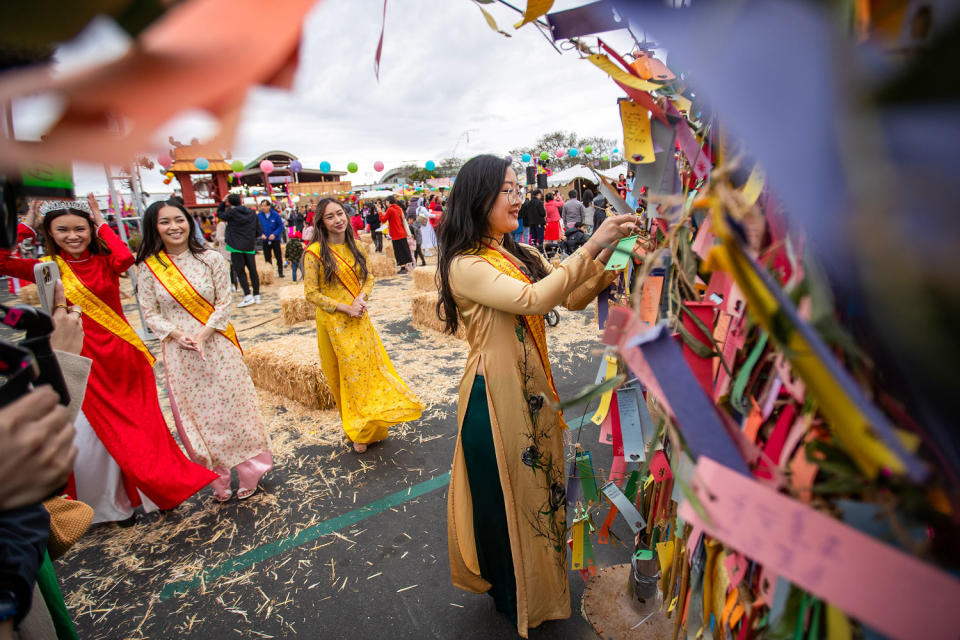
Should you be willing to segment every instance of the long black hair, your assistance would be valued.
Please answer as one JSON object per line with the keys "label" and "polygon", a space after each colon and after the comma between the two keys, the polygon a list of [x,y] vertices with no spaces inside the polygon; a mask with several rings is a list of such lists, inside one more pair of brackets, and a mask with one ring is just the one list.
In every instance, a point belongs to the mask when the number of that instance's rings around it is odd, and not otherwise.
{"label": "long black hair", "polygon": [[[437,277],[439,297],[436,309],[439,319],[445,323],[445,332],[455,334],[459,326],[459,317],[449,278],[451,265],[456,256],[476,253],[487,231],[487,220],[494,203],[502,188],[510,162],[493,155],[478,155],[462,166],[450,191],[445,212],[437,229],[439,251]],[[522,262],[520,267],[534,283],[548,274],[540,257],[534,250],[518,245],[511,233],[503,235],[502,248]]]}
{"label": "long black hair", "polygon": [[[178,209],[187,219],[189,228],[188,249],[196,258],[206,250],[196,237],[196,222],[183,205],[178,200],[170,199],[170,200],[154,202],[148,206],[144,214],[141,226],[142,237],[136,258],[136,263],[140,264],[153,255],[157,255],[166,248],[157,227],[158,223],[159,212],[162,208],[171,207]],[[160,263],[166,265],[160,257]]]}
{"label": "long black hair", "polygon": [[[324,271],[324,279],[328,284],[333,283],[336,276],[336,262],[328,242],[328,232],[323,222],[324,213],[328,205],[332,203],[344,207],[338,200],[331,198],[323,198],[318,202],[314,218],[314,240],[319,244],[321,260]],[[347,228],[345,232],[345,241],[355,260],[354,268],[361,283],[365,281],[369,272],[364,254],[359,250],[354,239],[354,232],[350,224],[350,218],[347,214]]]}
{"label": "long black hair", "polygon": [[71,207],[69,208],[52,210],[46,213],[43,219],[42,226],[44,236],[45,250],[46,255],[51,256],[60,255],[62,248],[54,241],[51,229],[54,220],[65,215],[75,215],[84,218],[89,226],[90,232],[90,242],[88,248],[91,254],[110,254],[111,252],[104,241],[99,238],[92,216],[88,211]]}

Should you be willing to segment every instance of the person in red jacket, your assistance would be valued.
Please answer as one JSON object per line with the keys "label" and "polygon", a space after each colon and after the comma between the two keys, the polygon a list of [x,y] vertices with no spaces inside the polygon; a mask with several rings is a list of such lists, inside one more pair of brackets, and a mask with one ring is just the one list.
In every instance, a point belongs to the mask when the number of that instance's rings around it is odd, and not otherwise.
{"label": "person in red jacket", "polygon": [[391,195],[387,197],[388,206],[385,212],[380,215],[380,220],[387,223],[390,237],[393,245],[395,258],[398,268],[398,273],[403,273],[412,270],[415,266],[407,240],[407,234],[403,216],[403,210],[398,204],[395,196]]}

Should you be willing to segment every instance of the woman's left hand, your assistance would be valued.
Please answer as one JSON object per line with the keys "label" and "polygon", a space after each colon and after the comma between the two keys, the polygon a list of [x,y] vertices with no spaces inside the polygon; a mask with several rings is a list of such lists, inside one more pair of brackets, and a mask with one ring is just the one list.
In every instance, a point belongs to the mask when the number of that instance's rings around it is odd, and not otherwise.
{"label": "woman's left hand", "polygon": [[88,204],[93,216],[93,220],[95,227],[99,227],[105,222],[100,210],[98,203],[93,193],[92,192],[88,194],[87,199]]}
{"label": "woman's left hand", "polygon": [[213,335],[214,331],[212,328],[206,326],[191,337],[202,359],[205,360],[205,355],[206,341]]}

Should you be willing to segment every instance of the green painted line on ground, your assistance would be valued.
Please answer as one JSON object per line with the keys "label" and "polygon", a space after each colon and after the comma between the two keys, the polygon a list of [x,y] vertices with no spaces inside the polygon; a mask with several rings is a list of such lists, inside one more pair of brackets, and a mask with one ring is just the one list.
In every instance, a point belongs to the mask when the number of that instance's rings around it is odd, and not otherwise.
{"label": "green painted line on ground", "polygon": [[419,497],[449,484],[450,476],[449,472],[402,490],[369,504],[312,526],[295,534],[255,548],[203,572],[191,580],[169,583],[164,586],[159,595],[161,601],[167,600],[222,577],[278,555],[338,530],[347,527],[390,508]]}

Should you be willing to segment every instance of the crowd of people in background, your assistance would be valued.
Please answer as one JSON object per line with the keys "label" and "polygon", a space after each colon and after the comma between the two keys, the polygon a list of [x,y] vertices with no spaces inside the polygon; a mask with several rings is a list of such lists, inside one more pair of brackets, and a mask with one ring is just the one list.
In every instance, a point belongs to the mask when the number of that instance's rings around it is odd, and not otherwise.
{"label": "crowd of people in background", "polygon": [[[79,389],[69,412],[58,414],[49,436],[71,472],[66,494],[93,510],[92,521],[131,524],[139,507],[146,512],[173,508],[208,485],[216,502],[249,498],[273,465],[271,443],[230,314],[234,294],[242,292],[237,308],[262,302],[256,252],[280,277],[304,282],[304,298],[315,306],[318,349],[325,378],[335,400],[348,444],[359,454],[386,437],[390,426],[419,418],[424,406],[395,371],[367,312],[374,279],[360,234],[369,233],[374,251],[382,253],[388,238],[399,275],[436,260],[441,286],[437,313],[450,332],[457,331],[459,315],[490,326],[490,331],[466,331],[472,350],[460,394],[462,426],[451,484],[451,523],[487,517],[492,528],[475,531],[475,546],[452,549],[454,584],[472,591],[491,584],[496,606],[522,630],[548,618],[569,616],[569,600],[517,588],[510,547],[528,544],[526,533],[508,534],[517,507],[542,500],[541,487],[524,476],[506,509],[500,486],[505,477],[489,450],[491,432],[500,433],[498,417],[519,413],[522,387],[511,381],[517,314],[521,314],[535,342],[542,336],[542,314],[559,303],[578,309],[610,283],[610,272],[602,271],[610,243],[634,228],[635,216],[615,216],[605,197],[588,190],[524,190],[502,159],[481,155],[466,164],[449,197],[434,193],[403,200],[395,196],[365,201],[329,198],[291,206],[267,197],[250,206],[235,192],[218,204],[215,215],[190,213],[178,197],[150,204],[140,222],[104,219],[92,194],[85,202],[33,203],[18,230],[18,251],[0,250],[0,274],[34,281],[34,267],[49,261],[57,266],[62,283],[53,316],[59,332],[71,335],[55,339],[61,364]],[[157,359],[126,320],[120,299],[120,278],[135,267],[144,322],[160,341],[165,386],[182,451],[171,435],[161,410],[153,366]],[[14,525],[28,555],[47,523],[34,506],[16,514]],[[565,578],[549,552],[531,554],[528,565],[545,585],[559,586]],[[552,378],[544,350],[541,385],[531,393],[551,395]],[[29,396],[35,411],[51,409],[52,399],[37,391]],[[1,411],[12,421],[28,407],[19,403]],[[525,603],[538,601],[547,615],[528,615]],[[120,237],[139,234],[136,256]],[[630,197],[632,174],[616,183]],[[47,484],[59,487],[65,476],[57,470]],[[508,359],[479,358],[479,354],[502,352]],[[16,595],[30,610],[30,594],[24,590]],[[51,614],[66,609],[44,598]],[[510,276],[508,286],[492,285],[504,273]],[[0,505],[19,506],[0,491]],[[540,300],[529,307],[516,307],[520,299]],[[74,429],[52,429],[71,420]],[[543,517],[563,518],[559,508]],[[559,264],[548,259],[571,256]]]}

